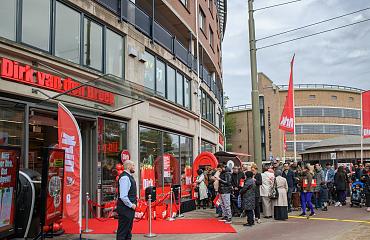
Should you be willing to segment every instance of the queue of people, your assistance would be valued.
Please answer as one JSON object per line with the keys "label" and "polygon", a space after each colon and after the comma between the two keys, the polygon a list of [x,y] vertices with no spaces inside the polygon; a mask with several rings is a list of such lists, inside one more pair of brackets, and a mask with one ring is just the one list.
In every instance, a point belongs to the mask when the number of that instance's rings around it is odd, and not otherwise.
{"label": "queue of people", "polygon": [[287,220],[289,212],[296,210],[302,210],[300,216],[314,216],[318,210],[327,211],[330,204],[339,207],[347,204],[346,200],[350,187],[350,182],[356,181],[362,181],[364,185],[364,191],[366,198],[366,205],[370,212],[370,166],[358,165],[354,166],[353,172],[349,172],[349,170],[340,165],[336,170],[329,162],[324,167],[319,164],[312,165],[310,164],[303,165],[296,162],[290,163],[275,163],[264,166],[261,172],[256,165],[244,166],[241,168],[235,167],[231,169],[226,166],[219,164],[216,169],[206,168],[205,171],[199,170],[196,182],[196,188],[198,192],[198,208],[215,208],[214,203],[215,198],[219,196],[220,202],[220,206],[216,206],[217,217],[222,221],[228,223],[232,223],[232,217],[247,217],[245,226],[252,226],[256,223],[261,223],[261,212],[264,218],[272,218],[276,220]]}

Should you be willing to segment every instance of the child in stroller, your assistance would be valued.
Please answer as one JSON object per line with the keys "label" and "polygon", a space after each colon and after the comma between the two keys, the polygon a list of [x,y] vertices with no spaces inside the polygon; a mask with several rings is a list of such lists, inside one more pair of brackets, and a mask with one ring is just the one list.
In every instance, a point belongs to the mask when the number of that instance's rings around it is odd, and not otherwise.
{"label": "child in stroller", "polygon": [[363,182],[357,181],[353,183],[352,184],[351,201],[350,206],[353,207],[354,205],[359,206],[361,207],[365,201],[364,186]]}

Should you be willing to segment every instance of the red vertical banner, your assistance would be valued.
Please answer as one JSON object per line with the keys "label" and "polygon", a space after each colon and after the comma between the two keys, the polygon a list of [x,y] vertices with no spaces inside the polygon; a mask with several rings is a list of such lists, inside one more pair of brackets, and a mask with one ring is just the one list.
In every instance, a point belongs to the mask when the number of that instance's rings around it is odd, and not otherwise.
{"label": "red vertical banner", "polygon": [[288,92],[285,103],[283,111],[281,116],[280,119],[279,129],[281,129],[287,132],[294,132],[294,120],[295,122],[294,115],[294,95],[293,90],[294,92],[293,79],[293,68],[294,60],[295,56],[292,57],[291,64],[290,77],[289,81]]}
{"label": "red vertical banner", "polygon": [[363,132],[362,134],[364,138],[369,138],[370,136],[370,91],[367,91],[362,93],[362,125]]}
{"label": "red vertical banner", "polygon": [[73,222],[78,223],[81,231],[82,205],[82,191],[81,184],[82,166],[81,162],[82,156],[81,136],[79,127],[76,120],[69,110],[60,102],[58,105],[58,135],[59,147],[65,150],[64,176],[63,207],[64,217],[72,220]]}

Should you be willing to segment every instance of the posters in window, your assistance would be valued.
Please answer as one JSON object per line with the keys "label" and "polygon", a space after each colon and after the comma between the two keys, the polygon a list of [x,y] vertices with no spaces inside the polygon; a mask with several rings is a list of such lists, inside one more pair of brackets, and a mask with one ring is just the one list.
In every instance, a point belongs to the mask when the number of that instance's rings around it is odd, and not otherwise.
{"label": "posters in window", "polygon": [[18,173],[19,162],[20,150],[19,148],[15,148],[0,146],[0,239],[8,236],[14,232],[15,220],[15,206],[16,192]]}
{"label": "posters in window", "polygon": [[46,149],[45,163],[45,169],[43,173],[43,181],[47,180],[46,181],[45,188],[45,192],[44,199],[46,199],[45,216],[45,225],[48,226],[61,219],[63,215],[63,198],[64,174],[64,164],[65,154],[64,150],[58,149]]}

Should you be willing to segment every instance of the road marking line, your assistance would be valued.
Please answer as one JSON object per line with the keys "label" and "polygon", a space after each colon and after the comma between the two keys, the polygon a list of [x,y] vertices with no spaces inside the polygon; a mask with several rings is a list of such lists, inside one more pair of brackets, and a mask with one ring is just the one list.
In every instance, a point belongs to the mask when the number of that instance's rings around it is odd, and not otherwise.
{"label": "road marking line", "polygon": [[[346,222],[359,223],[363,223],[370,224],[370,221],[360,220],[349,220],[343,219],[327,218],[321,218],[315,217],[312,217],[308,218],[308,220],[314,220],[329,221]],[[307,218],[308,217],[296,216],[289,216],[289,218],[302,219],[307,219]]]}

